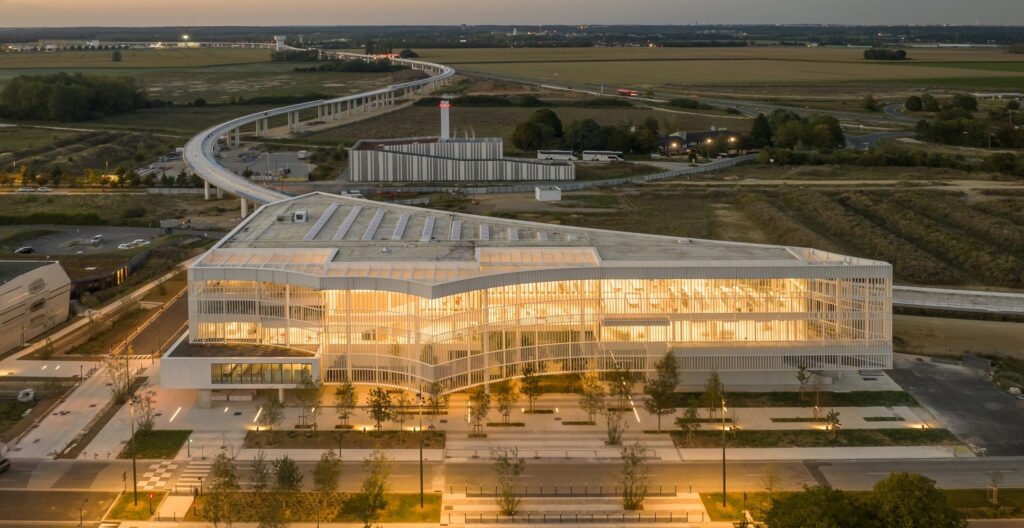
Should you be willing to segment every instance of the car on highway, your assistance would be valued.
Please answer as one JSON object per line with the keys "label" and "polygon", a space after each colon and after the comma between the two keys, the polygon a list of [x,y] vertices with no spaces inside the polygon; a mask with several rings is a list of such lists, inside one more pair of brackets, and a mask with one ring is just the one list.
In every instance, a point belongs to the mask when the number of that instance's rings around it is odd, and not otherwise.
{"label": "car on highway", "polygon": [[118,249],[124,250],[131,249],[132,249],[136,246],[132,243],[123,243],[118,245]]}
{"label": "car on highway", "polygon": [[36,190],[30,187],[20,187],[17,192],[22,193],[36,192],[34,191]]}
{"label": "car on highway", "polygon": [[35,253],[35,252],[34,248],[26,246],[27,247],[21,247],[15,250],[14,253],[19,254],[31,254]]}
{"label": "car on highway", "polygon": [[97,245],[103,242],[104,237],[102,234],[98,234],[93,237],[92,236],[91,242],[93,245]]}
{"label": "car on highway", "polygon": [[151,242],[149,240],[143,239],[135,239],[135,240],[131,242],[136,246],[140,246],[149,245]]}
{"label": "car on highway", "polygon": [[41,192],[46,193],[51,192],[53,191],[49,188],[44,186],[36,189],[36,192]]}

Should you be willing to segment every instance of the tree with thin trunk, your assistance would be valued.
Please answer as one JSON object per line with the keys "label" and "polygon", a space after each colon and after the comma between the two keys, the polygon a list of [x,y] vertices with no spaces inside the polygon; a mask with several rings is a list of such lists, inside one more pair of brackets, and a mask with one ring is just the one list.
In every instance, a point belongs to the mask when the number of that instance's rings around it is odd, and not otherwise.
{"label": "tree with thin trunk", "polygon": [[520,390],[527,399],[530,413],[535,410],[535,404],[537,400],[543,393],[543,389],[540,382],[540,377],[536,374],[536,369],[533,363],[528,363],[523,368]]}
{"label": "tree with thin trunk", "polygon": [[303,483],[303,476],[296,462],[285,454],[282,458],[276,460],[272,463],[274,470],[274,482],[273,487],[276,511],[271,515],[271,519],[276,519],[279,525],[292,521],[300,519],[304,513],[297,499]]}
{"label": "tree with thin trunk", "polygon": [[213,524],[215,528],[222,523],[230,527],[234,520],[238,516],[236,495],[240,489],[236,468],[232,459],[226,453],[222,452],[215,457],[211,470],[207,498],[201,513],[204,519]]}
{"label": "tree with thin trunk", "polygon": [[340,422],[344,425],[348,425],[350,418],[354,412],[358,402],[356,389],[351,382],[347,381],[336,388],[335,393],[335,409]]}
{"label": "tree with thin trunk", "polygon": [[497,481],[497,502],[502,515],[512,516],[516,514],[521,501],[522,475],[525,469],[525,460],[519,457],[517,448],[493,450],[491,455],[495,460],[495,470]]}
{"label": "tree with thin trunk", "polygon": [[646,447],[639,443],[621,447],[620,453],[623,465],[619,477],[619,485],[622,491],[622,504],[624,510],[637,510],[641,509],[647,493],[648,474],[645,462]]}
{"label": "tree with thin trunk", "polygon": [[805,399],[804,389],[806,385],[810,380],[811,376],[806,367],[802,365],[798,369],[796,376],[799,384],[799,389],[801,400]]}
{"label": "tree with thin trunk", "polygon": [[826,420],[827,428],[830,432],[833,440],[838,440],[841,426],[840,417],[839,419],[840,413],[831,408],[830,410],[826,415]]}
{"label": "tree with thin trunk", "polygon": [[313,429],[317,431],[317,418],[321,412],[320,401],[320,391],[321,387],[320,383],[309,374],[303,376],[301,381],[296,391],[296,396],[300,403],[301,407],[301,424],[305,426],[311,424]]}
{"label": "tree with thin trunk", "polygon": [[782,483],[781,475],[778,466],[774,463],[770,463],[764,466],[762,483],[768,499],[768,506],[771,507],[773,499],[773,495],[774,491],[781,487]]}
{"label": "tree with thin trunk", "polygon": [[131,382],[132,378],[128,362],[122,355],[107,354],[102,357],[101,364],[108,381],[108,386],[115,403],[122,404],[128,401],[131,391]]}
{"label": "tree with thin trunk", "polygon": [[362,483],[360,492],[356,498],[358,515],[363,522],[365,528],[369,528],[379,521],[381,511],[387,507],[386,495],[388,490],[388,480],[391,469],[391,462],[383,449],[377,446],[364,461],[366,475]]}
{"label": "tree with thin trunk", "polygon": [[617,400],[615,406],[620,409],[625,409],[629,407],[630,400],[636,380],[635,376],[628,368],[616,368],[608,373],[609,393]]}
{"label": "tree with thin trunk", "polygon": [[411,413],[412,403],[407,392],[405,391],[400,392],[395,400],[394,409],[391,420],[398,425],[399,430],[404,430],[404,425]]}
{"label": "tree with thin trunk", "polygon": [[623,434],[626,428],[625,413],[614,408],[610,408],[604,404],[602,412],[605,418],[606,430],[606,443],[609,445],[619,445]]}
{"label": "tree with thin trunk", "polygon": [[444,392],[443,385],[438,381],[432,381],[427,388],[427,397],[426,402],[429,413],[429,419],[432,430],[433,428],[435,417],[447,411],[449,400],[448,396]]}
{"label": "tree with thin trunk", "polygon": [[698,410],[696,407],[690,406],[684,411],[683,415],[675,420],[677,426],[686,436],[687,444],[692,446],[693,434],[701,429],[701,423]]}
{"label": "tree with thin trunk", "polygon": [[155,407],[156,399],[155,401],[156,392],[148,388],[148,382],[142,386],[143,390],[136,396],[135,410],[137,432],[147,432],[153,430],[155,423],[155,416],[156,412]]}
{"label": "tree with thin trunk", "polygon": [[655,366],[656,374],[654,378],[644,385],[645,398],[643,403],[645,410],[657,417],[657,430],[661,432],[661,422],[662,416],[673,414],[675,410],[675,388],[678,383],[679,375],[677,363],[673,353],[669,351]]}
{"label": "tree with thin trunk", "polygon": [[263,406],[258,422],[258,427],[265,427],[268,429],[275,429],[280,426],[284,419],[284,404],[278,399],[276,394],[271,394],[267,401]]}
{"label": "tree with thin trunk", "polygon": [[375,387],[369,392],[367,404],[370,417],[375,421],[375,430],[382,430],[382,423],[391,420],[394,412],[394,404],[390,394],[384,389],[380,387]]}
{"label": "tree with thin trunk", "polygon": [[474,426],[474,435],[479,436],[483,436],[483,425],[485,422],[491,406],[491,398],[483,386],[478,386],[470,392],[469,398],[471,419]]}
{"label": "tree with thin trunk", "polygon": [[514,380],[504,380],[493,385],[493,389],[495,404],[498,411],[502,416],[503,423],[509,423],[509,418],[511,413],[519,398],[518,388]]}
{"label": "tree with thin trunk", "polygon": [[333,449],[329,449],[322,454],[313,471],[313,480],[318,493],[317,522],[323,519],[330,520],[334,518],[340,510],[342,501],[338,495],[337,490],[342,473],[342,461]]}
{"label": "tree with thin trunk", "polygon": [[270,484],[271,468],[269,463],[263,450],[259,450],[251,462],[249,475],[248,484],[255,494],[259,497],[267,490]]}
{"label": "tree with thin trunk", "polygon": [[598,374],[593,371],[587,371],[581,377],[580,383],[581,387],[581,394],[579,398],[580,409],[587,413],[589,422],[596,422],[596,415],[601,412],[606,402],[606,392]]}
{"label": "tree with thin trunk", "polygon": [[717,370],[712,370],[707,379],[704,392],[702,398],[703,402],[709,413],[709,417],[713,419],[720,408],[724,397],[722,384]]}

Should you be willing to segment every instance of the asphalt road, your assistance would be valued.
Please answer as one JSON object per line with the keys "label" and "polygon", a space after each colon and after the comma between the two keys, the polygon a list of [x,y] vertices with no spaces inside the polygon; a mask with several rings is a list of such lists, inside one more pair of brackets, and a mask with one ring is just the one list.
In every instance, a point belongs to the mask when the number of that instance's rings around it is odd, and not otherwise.
{"label": "asphalt road", "polygon": [[188,297],[186,293],[164,308],[164,312],[158,316],[150,324],[132,340],[133,353],[137,355],[148,355],[163,351],[163,347],[171,340],[180,335],[180,332],[188,319]]}
{"label": "asphalt road", "polygon": [[[34,229],[49,230],[55,232],[25,241],[20,245],[34,248],[38,255],[65,255],[103,253],[114,251],[118,251],[118,245],[140,239],[148,239],[159,234],[159,230],[155,228],[96,226],[31,225],[19,227]],[[93,245],[90,240],[96,235],[103,235],[104,239],[101,243]]]}
{"label": "asphalt road", "polygon": [[985,448],[989,456],[1024,456],[1024,402],[1016,399],[988,380],[986,374],[981,371],[961,366],[936,363],[907,356],[897,355],[894,359],[894,368],[888,375],[927,408],[944,420],[948,428],[964,440]]}

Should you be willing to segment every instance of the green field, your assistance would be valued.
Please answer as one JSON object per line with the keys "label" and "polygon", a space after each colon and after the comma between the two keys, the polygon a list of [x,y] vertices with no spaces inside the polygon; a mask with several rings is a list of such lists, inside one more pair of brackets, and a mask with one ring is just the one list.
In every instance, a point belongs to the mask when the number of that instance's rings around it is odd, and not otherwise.
{"label": "green field", "polygon": [[[191,434],[192,430],[151,430],[149,431],[137,431],[136,436],[136,459],[173,459]],[[131,458],[131,445],[129,441],[117,457],[122,459]]]}
{"label": "green field", "polygon": [[751,47],[747,48],[577,48],[555,49],[435,49],[417,50],[423,58],[451,65],[459,69],[562,84],[627,86],[640,89],[690,89],[701,86],[744,85],[763,85],[840,84],[882,82],[920,85],[922,78],[936,85],[984,84],[989,77],[993,79],[992,87],[1001,87],[1010,78],[1024,84],[1024,59],[1000,49],[972,50],[910,50],[911,61],[891,62],[862,60],[862,50],[841,48]]}
{"label": "green field", "polygon": [[23,149],[39,147],[64,138],[74,136],[77,132],[69,131],[62,131],[23,127],[0,127],[0,157],[7,153]]}

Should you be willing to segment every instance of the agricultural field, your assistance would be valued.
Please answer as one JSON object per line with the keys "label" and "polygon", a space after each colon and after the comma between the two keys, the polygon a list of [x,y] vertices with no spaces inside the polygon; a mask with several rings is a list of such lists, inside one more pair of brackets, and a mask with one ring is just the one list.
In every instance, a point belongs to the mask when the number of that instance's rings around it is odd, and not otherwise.
{"label": "agricultural field", "polygon": [[[206,201],[200,195],[112,194],[98,194],[68,195],[0,194],[0,221],[7,225],[25,225],[62,223],[72,225],[91,225],[156,226],[159,220],[173,218],[189,218],[195,223],[222,223],[225,228],[234,226],[238,213],[238,201],[230,198]],[[53,222],[49,215],[63,214],[67,222]]]}
{"label": "agricultural field", "polygon": [[76,133],[72,131],[49,130],[45,129],[8,126],[0,127],[0,161],[2,161],[3,156],[12,152],[23,149],[39,147],[68,137],[74,136]]}
{"label": "agricultural field", "polygon": [[198,67],[263,62],[270,61],[270,50],[264,49],[206,48],[121,49],[122,59],[119,63],[111,60],[112,51],[99,50],[79,51],[6,53],[0,54],[0,69],[58,69],[63,70],[93,68],[116,70],[140,68]]}
{"label": "agricultural field", "polygon": [[[590,108],[574,106],[558,107],[551,107],[565,125],[577,119],[592,118],[602,125],[615,125],[629,122],[638,123],[649,117],[659,120],[663,131],[695,130],[708,130],[711,126],[738,131],[749,130],[751,120],[725,114],[718,117],[635,107]],[[351,144],[361,139],[438,135],[440,118],[437,108],[424,106],[412,106],[348,125],[303,136],[301,140],[320,143],[344,143]],[[524,107],[454,107],[451,112],[451,123],[453,135],[498,136],[505,138],[505,149],[512,149],[511,136],[516,124],[527,119],[536,109]]]}
{"label": "agricultural field", "polygon": [[424,59],[441,62],[462,70],[546,81],[559,84],[628,86],[636,89],[673,90],[682,91],[727,85],[792,87],[811,96],[815,90],[800,87],[808,82],[817,85],[874,85],[873,90],[879,90],[878,84],[948,86],[955,88],[982,87],[1003,88],[1024,82],[1024,58],[1001,49],[971,50],[910,49],[911,60],[895,62],[862,60],[863,50],[839,48],[752,47],[748,48],[573,48],[551,49],[437,49],[417,50]]}

